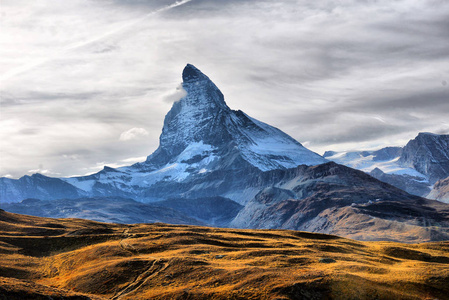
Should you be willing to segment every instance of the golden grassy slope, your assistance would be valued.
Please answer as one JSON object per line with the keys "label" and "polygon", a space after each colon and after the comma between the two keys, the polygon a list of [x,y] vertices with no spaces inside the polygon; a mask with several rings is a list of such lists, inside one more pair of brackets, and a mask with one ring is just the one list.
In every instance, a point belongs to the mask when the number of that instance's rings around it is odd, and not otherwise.
{"label": "golden grassy slope", "polygon": [[159,299],[433,299],[449,299],[449,242],[418,244],[412,245],[388,242],[360,242],[328,235],[278,230],[241,230],[158,224],[118,225],[71,219],[50,219],[12,214],[0,211],[0,300],[4,294],[11,299],[48,299],[38,295],[49,295],[54,299]]}

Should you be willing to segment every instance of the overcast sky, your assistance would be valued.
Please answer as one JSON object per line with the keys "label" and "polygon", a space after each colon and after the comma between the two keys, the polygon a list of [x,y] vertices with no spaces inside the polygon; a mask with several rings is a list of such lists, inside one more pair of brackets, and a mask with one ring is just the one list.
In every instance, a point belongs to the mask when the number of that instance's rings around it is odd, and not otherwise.
{"label": "overcast sky", "polygon": [[157,148],[164,117],[176,97],[182,70],[187,63],[193,64],[211,78],[224,94],[227,104],[233,109],[240,109],[255,118],[277,127],[320,154],[327,150],[373,149],[391,145],[403,145],[421,131],[449,134],[449,0],[406,0],[272,1],[163,0],[53,1],[42,0],[34,1],[0,0],[0,78],[1,82],[0,131],[0,175],[15,178],[37,172],[50,176],[82,175],[98,171],[105,165],[114,167],[142,161]]}

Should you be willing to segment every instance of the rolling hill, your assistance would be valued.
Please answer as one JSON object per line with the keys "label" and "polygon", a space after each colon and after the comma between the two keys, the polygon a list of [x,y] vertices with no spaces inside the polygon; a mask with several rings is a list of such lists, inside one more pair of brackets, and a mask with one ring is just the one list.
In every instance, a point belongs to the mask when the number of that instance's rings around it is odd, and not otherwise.
{"label": "rolling hill", "polygon": [[0,210],[0,299],[7,299],[446,299],[449,291],[449,242],[438,242],[419,244],[405,244],[389,242],[360,242],[331,235],[284,230],[257,230],[225,229],[156,223],[127,225],[103,223],[78,219],[53,219],[14,214]]}

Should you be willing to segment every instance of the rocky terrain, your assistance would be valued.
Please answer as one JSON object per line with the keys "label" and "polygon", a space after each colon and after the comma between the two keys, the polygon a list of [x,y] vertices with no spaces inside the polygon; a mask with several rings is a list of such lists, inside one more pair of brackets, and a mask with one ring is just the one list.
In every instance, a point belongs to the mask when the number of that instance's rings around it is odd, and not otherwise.
{"label": "rocky terrain", "polygon": [[131,225],[109,224],[77,219],[52,219],[13,214],[0,210],[0,298],[6,299],[219,299],[446,299],[449,292],[449,242],[417,244],[404,244],[388,242],[361,242],[330,235],[284,230],[243,230],[160,224],[139,224]]}

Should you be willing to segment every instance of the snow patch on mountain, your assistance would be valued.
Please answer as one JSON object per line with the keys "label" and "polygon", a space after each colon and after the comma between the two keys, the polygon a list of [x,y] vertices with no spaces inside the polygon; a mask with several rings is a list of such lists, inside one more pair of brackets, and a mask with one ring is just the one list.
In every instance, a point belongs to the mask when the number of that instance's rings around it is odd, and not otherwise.
{"label": "snow patch on mountain", "polygon": [[90,192],[96,182],[97,181],[92,179],[90,180],[78,180],[78,178],[62,178],[63,180],[72,185],[86,192]]}
{"label": "snow patch on mountain", "polygon": [[[167,180],[181,182],[191,175],[207,173],[207,166],[218,158],[213,153],[215,147],[205,144],[202,142],[195,142],[190,144],[177,156],[175,161],[164,166],[160,169],[147,173],[140,173],[138,172],[133,174],[132,183],[133,185],[137,185],[143,187],[148,187],[160,181]],[[123,170],[133,172],[133,167],[124,167]]]}
{"label": "snow patch on mountain", "polygon": [[374,160],[375,155],[366,155],[366,151],[355,151],[353,152],[332,152],[333,155],[329,156],[324,156],[329,160],[345,165],[352,168],[358,169],[367,173],[372,171],[377,168],[387,174],[402,175],[407,175],[421,178],[426,181],[426,176],[412,168],[408,167],[402,167],[398,162],[401,156],[398,156],[392,159],[384,160]]}
{"label": "snow patch on mountain", "polygon": [[[242,112],[242,114],[258,127],[256,131],[254,128],[242,126],[238,128],[240,134],[247,138],[247,143],[242,138],[238,145],[245,159],[250,163],[258,168],[262,171],[266,171],[274,169],[293,168],[299,165],[315,165],[327,162],[323,157],[305,148],[298,142],[278,129],[250,117]],[[237,117],[234,114],[234,119]]]}

